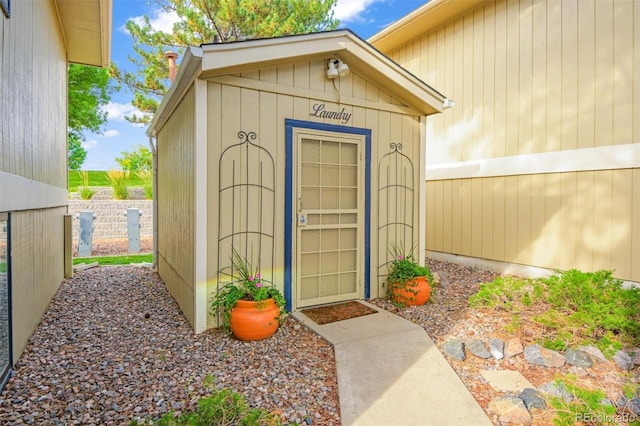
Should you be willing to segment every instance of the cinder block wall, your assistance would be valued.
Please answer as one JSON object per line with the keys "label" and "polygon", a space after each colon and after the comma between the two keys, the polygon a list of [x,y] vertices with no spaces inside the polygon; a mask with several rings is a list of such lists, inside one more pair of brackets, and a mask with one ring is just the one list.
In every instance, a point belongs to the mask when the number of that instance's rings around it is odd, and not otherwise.
{"label": "cinder block wall", "polygon": [[123,213],[129,208],[138,208],[142,213],[140,220],[140,238],[152,238],[152,200],[69,200],[69,212],[73,217],[73,237],[74,245],[78,238],[79,221],[75,216],[81,211],[86,210],[91,211],[95,214],[93,239],[127,239],[127,218]]}

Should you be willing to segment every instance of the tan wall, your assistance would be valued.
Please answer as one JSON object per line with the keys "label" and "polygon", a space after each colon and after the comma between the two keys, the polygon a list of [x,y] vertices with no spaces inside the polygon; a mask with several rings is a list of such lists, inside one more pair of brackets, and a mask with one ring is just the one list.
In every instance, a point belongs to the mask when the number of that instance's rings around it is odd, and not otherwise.
{"label": "tan wall", "polygon": [[194,325],[194,230],[194,178],[194,89],[191,88],[166,124],[157,135],[158,165],[158,237],[157,241],[158,257],[158,270],[174,298],[178,303],[189,321]]}
{"label": "tan wall", "polygon": [[63,277],[63,216],[66,212],[66,208],[14,212],[11,216],[11,257],[12,265],[11,276],[12,286],[13,350],[14,362],[18,359],[54,295],[58,289]]}
{"label": "tan wall", "polygon": [[456,163],[502,157],[516,161],[522,155],[561,151],[561,156],[544,174],[528,172],[526,161],[521,172],[502,177],[468,175],[428,182],[427,248],[431,250],[551,268],[614,269],[619,278],[640,281],[640,267],[631,260],[640,258],[640,194],[638,190],[639,162],[599,164],[591,170],[571,169],[585,154],[580,150],[608,146],[613,158],[633,158],[640,142],[640,87],[640,40],[640,3],[631,0],[611,1],[534,1],[492,1],[440,27],[429,31],[389,54],[392,58],[456,101],[455,108],[428,119],[427,178],[431,167],[439,164],[446,171],[455,169]]}
{"label": "tan wall", "polygon": [[[415,166],[414,187],[419,188],[420,121],[419,114],[401,106],[400,102],[367,81],[355,72],[337,82],[341,103],[337,105],[335,90],[330,80],[325,77],[326,65],[324,60],[269,68],[236,76],[214,78],[208,85],[207,129],[208,149],[208,228],[209,253],[207,266],[209,287],[208,295],[216,291],[216,278],[219,267],[217,254],[219,213],[226,208],[218,205],[219,159],[223,149],[240,141],[237,135],[239,131],[256,132],[257,136],[256,142],[269,151],[275,161],[276,179],[275,261],[276,267],[275,282],[283,289],[284,243],[285,163],[285,118],[334,124],[343,124],[334,120],[311,117],[312,105],[318,103],[325,103],[328,110],[344,110],[353,115],[347,126],[372,129],[372,152],[371,247],[384,249],[385,255],[388,244],[384,235],[380,240],[378,233],[378,183],[377,172],[380,158],[390,150],[389,143],[402,143],[404,153],[411,157]],[[376,284],[378,273],[378,254],[374,251],[371,258],[372,298],[378,294],[379,288]],[[413,207],[415,219],[414,242],[418,244],[418,207],[417,202]]]}
{"label": "tan wall", "polygon": [[11,5],[11,19],[6,19],[2,14],[0,21],[0,44],[2,48],[0,58],[0,135],[0,171],[17,175],[43,183],[66,188],[67,182],[66,116],[67,70],[66,55],[58,24],[58,20],[52,2],[14,1]]}
{"label": "tan wall", "polygon": [[[67,68],[65,48],[52,2],[12,1],[11,6],[11,18],[0,17],[0,186],[5,196],[0,201],[0,211],[14,210],[11,206],[20,205],[19,211],[13,211],[11,215],[12,278],[13,339],[14,363],[18,358],[63,278],[63,215],[66,211],[66,126]],[[16,180],[22,185],[19,190],[14,187]],[[21,199],[16,203],[13,197]]]}

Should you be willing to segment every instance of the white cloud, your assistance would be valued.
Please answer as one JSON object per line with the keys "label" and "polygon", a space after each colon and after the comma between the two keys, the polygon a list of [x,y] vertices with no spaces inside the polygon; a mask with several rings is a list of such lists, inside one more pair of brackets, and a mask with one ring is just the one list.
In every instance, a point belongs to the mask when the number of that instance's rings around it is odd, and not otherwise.
{"label": "white cloud", "polygon": [[96,140],[91,140],[83,142],[81,144],[84,149],[89,150],[93,148],[97,147],[98,143]]}
{"label": "white cloud", "polygon": [[361,22],[366,19],[361,14],[372,4],[384,1],[385,0],[338,0],[333,9],[335,18],[339,19],[341,23],[356,22]]}
{"label": "white cloud", "polygon": [[103,133],[102,136],[107,137],[115,137],[119,135],[120,134],[117,130],[111,129],[112,130],[108,130]]}
{"label": "white cloud", "polygon": [[[178,22],[180,20],[178,16],[175,11],[168,12],[161,9],[152,9],[148,15],[151,27],[155,30],[170,33],[172,32],[174,23]],[[137,16],[129,19],[138,25],[143,26],[145,22],[143,16]],[[126,33],[126,29],[123,26],[123,28]]]}
{"label": "white cloud", "polygon": [[125,116],[128,116],[134,114],[138,116],[142,116],[142,113],[130,103],[125,104],[114,102],[110,102],[101,109],[106,112],[107,112],[108,120],[121,121],[125,121]]}

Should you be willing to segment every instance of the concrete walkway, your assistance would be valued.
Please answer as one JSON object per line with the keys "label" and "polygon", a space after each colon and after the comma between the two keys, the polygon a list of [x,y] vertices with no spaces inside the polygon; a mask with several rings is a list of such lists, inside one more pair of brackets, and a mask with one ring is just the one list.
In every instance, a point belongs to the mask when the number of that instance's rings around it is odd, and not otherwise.
{"label": "concrete walkway", "polygon": [[379,311],[378,313],[323,325],[317,324],[300,312],[291,314],[334,346],[336,361],[342,425],[360,425],[364,426],[381,425],[457,425],[493,425],[457,375],[439,351],[434,343],[421,327],[373,305],[361,302]]}

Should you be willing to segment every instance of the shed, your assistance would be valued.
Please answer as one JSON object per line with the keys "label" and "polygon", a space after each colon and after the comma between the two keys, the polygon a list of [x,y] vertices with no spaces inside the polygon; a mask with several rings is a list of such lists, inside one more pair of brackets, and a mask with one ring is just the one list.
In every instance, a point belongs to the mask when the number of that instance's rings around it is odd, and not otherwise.
{"label": "shed", "polygon": [[210,300],[224,280],[221,271],[230,266],[233,250],[259,266],[263,279],[272,282],[284,293],[289,311],[321,304],[381,296],[391,247],[396,244],[421,256],[425,249],[424,215],[426,116],[440,112],[447,98],[346,29],[319,33],[206,45],[187,49],[172,87],[163,100],[147,131],[155,150],[157,171],[156,254],[157,270],[197,333],[218,324],[210,312]]}

